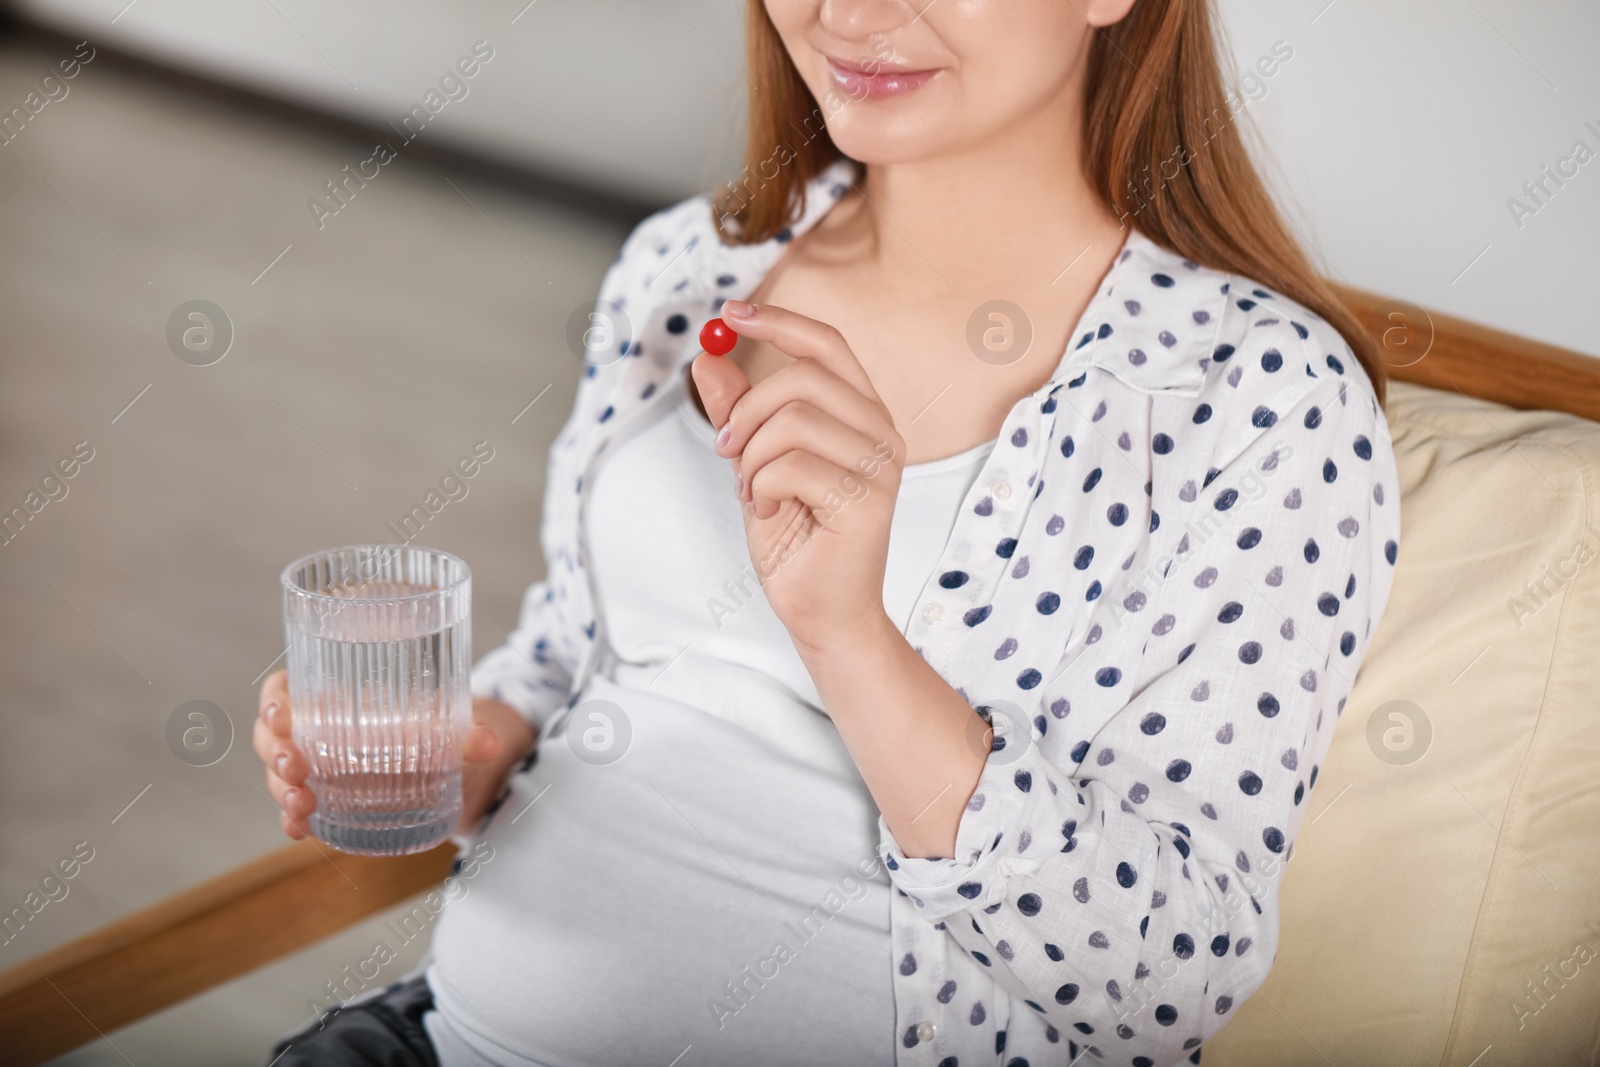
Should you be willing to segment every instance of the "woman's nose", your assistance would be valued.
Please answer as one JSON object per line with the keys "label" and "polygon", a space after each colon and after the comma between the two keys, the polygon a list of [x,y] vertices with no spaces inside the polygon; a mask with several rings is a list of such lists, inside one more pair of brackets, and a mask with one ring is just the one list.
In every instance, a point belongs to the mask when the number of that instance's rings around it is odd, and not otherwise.
{"label": "woman's nose", "polygon": [[928,0],[823,0],[818,19],[828,32],[845,41],[863,40],[875,34],[885,34],[906,24],[918,17]]}

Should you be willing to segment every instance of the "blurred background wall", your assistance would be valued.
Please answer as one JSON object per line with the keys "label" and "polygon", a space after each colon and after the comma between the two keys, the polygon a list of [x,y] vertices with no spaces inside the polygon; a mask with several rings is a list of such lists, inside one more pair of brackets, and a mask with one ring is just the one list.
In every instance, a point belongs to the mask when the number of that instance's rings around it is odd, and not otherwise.
{"label": "blurred background wall", "polygon": [[379,128],[398,121],[474,41],[484,40],[497,52],[490,76],[474,80],[469,97],[438,126],[437,141],[647,203],[679,200],[724,177],[739,155],[737,137],[742,106],[742,7],[731,0],[517,0],[465,0],[444,4],[422,0],[349,0],[334,4],[301,0],[69,0],[20,0],[13,9],[35,20],[175,67],[250,88]]}
{"label": "blurred background wall", "polygon": [[[512,624],[522,586],[543,572],[535,538],[545,450],[565,415],[580,366],[564,342],[568,317],[588,302],[628,227],[646,212],[733,174],[741,135],[741,7],[730,0],[388,0],[14,0],[0,38],[0,108],[19,106],[62,61],[80,64],[68,85],[0,145],[0,504],[18,504],[53,464],[85,442],[93,457],[0,553],[0,911],[18,903],[50,865],[84,841],[95,851],[70,888],[0,949],[1,969],[274,848],[282,841],[249,744],[257,681],[283,649],[276,576],[288,559],[320,547],[378,538],[480,440],[495,458],[427,528],[425,543],[464,555],[474,569],[476,650],[487,651]],[[1600,152],[1600,8],[1573,0],[1526,6],[1507,0],[1220,0],[1239,85],[1276,189],[1327,273],[1339,280],[1599,356],[1600,163],[1586,163],[1558,186],[1543,176],[1581,140]],[[369,953],[384,917],[84,1048],[64,1064],[257,1064],[270,1040],[302,1021],[327,980]],[[335,214],[318,219],[306,206],[384,140],[478,41],[493,50],[466,87]],[[190,700],[215,703],[235,732],[225,756],[203,767],[180,759],[167,742],[168,721]],[[220,307],[232,333],[225,357],[204,367],[179,359],[166,338],[169,318],[194,299]],[[1276,49],[1292,53],[1267,74],[1243,74]],[[395,977],[414,963],[420,942],[388,968]]]}

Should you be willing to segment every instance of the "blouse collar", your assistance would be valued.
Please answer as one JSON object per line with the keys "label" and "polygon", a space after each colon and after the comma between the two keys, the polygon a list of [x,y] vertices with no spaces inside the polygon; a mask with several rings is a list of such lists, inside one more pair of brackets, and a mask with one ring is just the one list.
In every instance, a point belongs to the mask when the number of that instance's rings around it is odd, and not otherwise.
{"label": "blouse collar", "polygon": [[[1229,293],[1229,277],[1185,259],[1128,226],[1122,248],[1081,317],[1072,340],[1044,390],[1053,391],[1063,383],[1076,383],[1090,365],[1107,371],[1132,388],[1150,394],[1197,395],[1206,376]],[[718,236],[708,210],[702,228],[692,236],[682,254],[691,259],[696,248],[706,257],[703,267],[676,272],[681,279],[675,297],[687,299],[742,298],[752,292],[780,258],[789,243],[815,226],[855,183],[858,163],[841,157],[808,182],[801,211],[789,226],[764,242],[744,245],[726,244]],[[718,288],[718,279],[737,278],[735,284]],[[1238,303],[1246,311],[1256,305],[1246,298]],[[1270,294],[1256,289],[1255,296],[1270,299]]]}

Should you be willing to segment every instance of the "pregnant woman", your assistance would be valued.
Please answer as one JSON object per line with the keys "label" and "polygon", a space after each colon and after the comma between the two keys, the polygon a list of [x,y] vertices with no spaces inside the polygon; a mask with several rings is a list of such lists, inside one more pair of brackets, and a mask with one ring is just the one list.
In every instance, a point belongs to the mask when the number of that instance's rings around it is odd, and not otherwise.
{"label": "pregnant woman", "polygon": [[[573,412],[552,449],[542,523],[547,577],[527,591],[517,629],[476,667],[462,840],[473,847],[474,872],[434,925],[427,968],[285,1040],[279,1064],[608,1065],[1160,1065],[1191,1061],[1265,978],[1279,942],[1278,883],[1389,590],[1400,528],[1397,483],[1378,367],[1362,334],[1290,237],[1244,152],[1203,0],[754,1],[749,15],[750,146],[740,181],[647,219],[626,242],[599,293],[613,343],[591,347]],[[314,808],[281,674],[266,682],[255,742],[291,837]],[[702,354],[696,338],[714,316],[738,334],[728,356]]]}

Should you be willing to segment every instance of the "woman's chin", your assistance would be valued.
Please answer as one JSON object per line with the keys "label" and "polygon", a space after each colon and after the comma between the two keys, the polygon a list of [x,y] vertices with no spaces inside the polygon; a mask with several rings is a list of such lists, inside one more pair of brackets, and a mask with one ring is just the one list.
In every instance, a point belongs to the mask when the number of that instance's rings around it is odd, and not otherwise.
{"label": "woman's chin", "polygon": [[936,157],[950,148],[949,136],[932,128],[932,122],[880,121],[862,121],[854,117],[841,123],[837,117],[827,127],[834,145],[847,157],[865,165],[884,165],[916,162]]}

